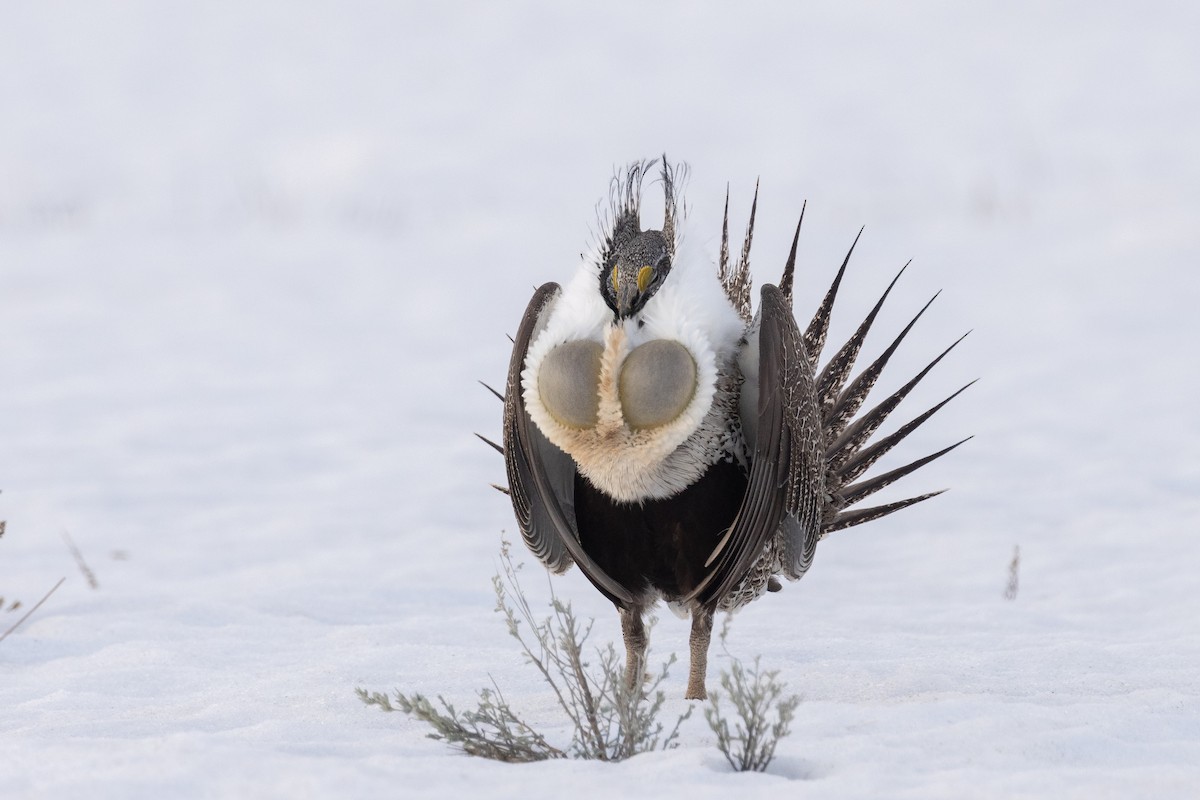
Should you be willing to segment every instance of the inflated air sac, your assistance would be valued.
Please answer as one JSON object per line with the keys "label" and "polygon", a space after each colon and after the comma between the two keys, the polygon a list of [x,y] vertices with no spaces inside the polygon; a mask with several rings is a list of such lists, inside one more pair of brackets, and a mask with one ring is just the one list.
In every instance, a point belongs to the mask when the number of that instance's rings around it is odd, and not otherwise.
{"label": "inflated air sac", "polygon": [[550,414],[561,424],[576,428],[590,428],[596,425],[598,412],[598,385],[603,348],[600,343],[588,340],[577,340],[560,345],[549,352],[543,360],[538,372],[538,390],[542,403]]}
{"label": "inflated air sac", "polygon": [[620,400],[624,417],[632,429],[647,429],[662,426],[674,420],[684,412],[695,394],[697,383],[697,370],[695,362],[688,350],[679,342],[668,340],[654,340],[636,347],[625,359],[619,379]]}

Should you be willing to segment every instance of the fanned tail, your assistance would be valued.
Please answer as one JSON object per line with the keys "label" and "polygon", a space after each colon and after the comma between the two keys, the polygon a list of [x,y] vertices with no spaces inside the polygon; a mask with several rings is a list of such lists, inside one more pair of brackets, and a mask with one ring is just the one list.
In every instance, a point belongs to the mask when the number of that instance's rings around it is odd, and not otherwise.
{"label": "fanned tail", "polygon": [[846,506],[852,505],[882,489],[917,469],[951,451],[973,437],[967,437],[956,443],[934,453],[914,461],[902,467],[895,469],[872,478],[846,487],[839,492],[841,502]]}
{"label": "fanned tail", "polygon": [[[827,436],[827,463],[830,468],[839,468],[854,455],[886,419],[899,403],[929,372],[932,368],[969,334],[964,334],[934,359],[920,372],[894,393],[855,421],[843,432],[831,442]],[[941,404],[926,412],[920,420],[922,421],[955,396],[957,392]]]}
{"label": "fanned tail", "polygon": [[753,236],[757,206],[758,186],[757,181],[748,224],[739,259],[731,268],[729,264],[728,212],[729,198],[728,187],[726,197],[718,275],[727,297],[744,322],[749,323],[752,317],[751,298],[751,279],[749,265],[749,257]]}
{"label": "fanned tail", "polygon": [[826,339],[833,305],[845,270],[864,229],[860,228],[836,275],[834,280],[803,336],[803,343],[814,370],[820,358]]}
{"label": "fanned tail", "polygon": [[798,242],[806,208],[806,200],[802,208],[787,261],[779,285],[781,291],[789,306],[793,303],[793,286],[795,265],[797,253]]}
{"label": "fanned tail", "polygon": [[907,267],[907,262],[889,285],[883,294],[852,336],[832,358],[818,376],[816,386],[818,404],[824,419],[828,419],[836,401],[860,351],[865,338],[888,295]]}
{"label": "fanned tail", "polygon": [[[947,403],[971,385],[972,381],[879,441],[868,443],[880,426],[910,392],[966,335],[956,340],[909,381],[865,413],[859,413],[891,357],[938,295],[928,301],[872,363],[851,379],[852,370],[866,338],[888,295],[909,264],[905,264],[849,339],[837,350],[819,372],[816,368],[826,341],[832,312],[839,286],[862,232],[861,228],[804,335],[804,344],[816,376],[814,391],[820,414],[825,453],[825,505],[822,517],[822,534],[872,521],[940,494],[941,490],[874,507],[851,509],[853,505],[959,447],[971,437],[875,477],[857,481],[877,461]],[[789,296],[793,280],[796,245],[794,240],[780,284]]]}
{"label": "fanned tail", "polygon": [[843,512],[834,515],[826,521],[823,527],[824,534],[869,522],[941,494],[947,490],[943,489],[918,496],[880,506]]}
{"label": "fanned tail", "polygon": [[915,316],[878,358],[852,381],[836,400],[824,420],[826,439],[835,438],[841,434],[849,422],[858,411],[891,357],[912,328],[936,298],[936,294]]}
{"label": "fanned tail", "polygon": [[861,450],[846,447],[851,454],[845,462],[840,464],[830,461],[827,454],[827,468],[836,469],[838,482],[842,485],[854,480],[932,415],[973,383],[972,381],[900,428],[896,432]]}

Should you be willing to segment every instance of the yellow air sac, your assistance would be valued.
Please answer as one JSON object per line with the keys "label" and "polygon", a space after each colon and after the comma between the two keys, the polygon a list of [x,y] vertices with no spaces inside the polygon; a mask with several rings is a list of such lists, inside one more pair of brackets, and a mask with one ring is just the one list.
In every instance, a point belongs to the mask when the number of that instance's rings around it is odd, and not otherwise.
{"label": "yellow air sac", "polygon": [[588,340],[579,340],[566,343],[555,348],[546,355],[538,370],[538,390],[542,403],[550,414],[561,424],[575,428],[590,428],[596,425],[599,405],[598,388],[603,347],[600,343]]}
{"label": "yellow air sac", "polygon": [[697,369],[694,359],[682,344],[669,340],[654,340],[635,348],[626,358],[619,379],[620,400],[624,417],[628,425],[634,429],[647,429],[659,427],[673,421],[685,411],[695,394],[697,385]]}

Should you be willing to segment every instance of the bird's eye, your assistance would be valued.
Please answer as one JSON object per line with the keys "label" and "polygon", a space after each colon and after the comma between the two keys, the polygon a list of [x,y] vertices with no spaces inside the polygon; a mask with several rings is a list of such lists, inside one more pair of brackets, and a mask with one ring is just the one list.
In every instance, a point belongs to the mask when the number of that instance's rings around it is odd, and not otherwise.
{"label": "bird's eye", "polygon": [[637,284],[639,292],[645,292],[647,287],[649,284],[653,274],[653,269],[648,265],[641,267],[637,277]]}

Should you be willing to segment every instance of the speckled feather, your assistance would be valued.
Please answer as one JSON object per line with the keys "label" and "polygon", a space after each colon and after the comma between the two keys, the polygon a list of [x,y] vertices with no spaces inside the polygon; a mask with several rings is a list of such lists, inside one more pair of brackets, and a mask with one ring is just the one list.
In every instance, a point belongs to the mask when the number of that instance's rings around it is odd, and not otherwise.
{"label": "speckled feather", "polygon": [[[705,260],[684,232],[685,209],[679,192],[685,168],[668,164],[664,156],[661,171],[666,211],[663,227],[675,271],[631,317],[616,320],[597,293],[623,244],[642,241],[639,213],[643,179],[656,161],[635,162],[613,180],[605,234],[572,283],[543,287],[528,310],[515,346],[505,397],[505,452],[514,507],[527,545],[548,567],[559,572],[575,561],[598,588],[626,613],[636,615],[657,597],[645,595],[655,587],[613,580],[580,545],[574,502],[577,476],[586,481],[586,507],[594,513],[610,502],[616,518],[631,521],[627,504],[652,503],[656,520],[717,464],[736,464],[745,474],[741,506],[718,539],[690,589],[659,590],[668,602],[710,619],[713,609],[734,609],[763,594],[778,574],[796,580],[811,566],[816,544],[826,533],[871,521],[941,493],[937,491],[867,509],[851,506],[959,446],[962,441],[873,478],[859,479],[881,457],[959,393],[964,387],[874,444],[867,443],[900,402],[958,342],[947,348],[905,385],[866,412],[858,415],[885,366],[930,304],[926,304],[873,362],[852,378],[855,361],[897,275],[851,337],[818,370],[834,303],[858,236],[808,326],[801,332],[791,311],[799,223],[779,286],[764,285],[758,313],[751,317],[749,262],[757,203],[757,189],[738,262],[729,266],[727,193],[719,260],[709,284],[697,270]],[[699,389],[677,419],[651,431],[635,431],[624,420],[614,386],[624,357],[640,343],[662,338],[679,341],[696,360]],[[538,365],[558,345],[583,338],[603,345],[598,391],[600,405],[595,430],[568,429],[558,424],[542,405],[536,388]],[[688,696],[702,698],[707,629],[702,621],[693,625],[693,667]],[[644,648],[644,637],[635,636],[626,646]],[[589,516],[590,542],[601,533]],[[558,470],[558,474],[537,476],[538,469]],[[628,664],[640,663],[631,649]]]}

